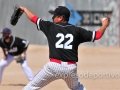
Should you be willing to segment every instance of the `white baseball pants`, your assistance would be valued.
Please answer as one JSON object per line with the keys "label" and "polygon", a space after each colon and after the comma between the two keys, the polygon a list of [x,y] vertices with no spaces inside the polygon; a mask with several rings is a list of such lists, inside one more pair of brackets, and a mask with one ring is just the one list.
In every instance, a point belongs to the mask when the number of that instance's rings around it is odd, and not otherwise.
{"label": "white baseball pants", "polygon": [[72,64],[68,65],[67,62],[62,62],[61,64],[54,62],[48,62],[41,70],[41,71],[37,73],[35,77],[34,76],[33,80],[28,83],[22,90],[38,90],[45,86],[51,82],[57,79],[62,79],[66,82],[67,86],[71,89],[69,90],[86,90],[83,85],[78,82],[77,69],[77,64]]}
{"label": "white baseball pants", "polygon": [[[6,60],[2,59],[0,62],[0,81],[1,83],[2,79],[3,72],[5,68],[6,67],[14,60],[14,56],[12,56],[8,54],[7,57],[7,59]],[[28,79],[29,80],[31,81],[34,76],[32,71],[28,65],[27,66],[26,57],[24,61],[23,59],[23,63],[22,61],[21,66],[24,72]]]}

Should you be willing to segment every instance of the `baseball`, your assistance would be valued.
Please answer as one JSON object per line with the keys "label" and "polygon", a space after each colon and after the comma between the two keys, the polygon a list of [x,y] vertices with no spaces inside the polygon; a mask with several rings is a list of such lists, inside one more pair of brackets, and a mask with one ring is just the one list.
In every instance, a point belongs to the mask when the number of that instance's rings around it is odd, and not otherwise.
{"label": "baseball", "polygon": [[102,22],[103,21],[107,18],[102,18]]}

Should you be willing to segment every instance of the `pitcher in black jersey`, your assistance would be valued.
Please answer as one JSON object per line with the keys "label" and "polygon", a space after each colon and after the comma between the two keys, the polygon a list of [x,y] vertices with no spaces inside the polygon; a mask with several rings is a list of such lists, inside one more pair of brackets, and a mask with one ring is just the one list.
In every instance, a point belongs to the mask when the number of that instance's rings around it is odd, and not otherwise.
{"label": "pitcher in black jersey", "polygon": [[21,66],[28,79],[29,80],[31,81],[33,77],[34,76],[32,71],[28,65],[27,66],[26,57],[26,51],[28,47],[29,43],[29,41],[24,39],[22,39],[18,37],[16,37],[11,34],[11,30],[8,28],[4,28],[2,32],[1,31],[2,35],[2,38],[0,40],[0,46],[2,49],[4,54],[3,59],[0,60],[0,81],[1,83],[2,79],[3,72],[6,66],[7,66],[13,61],[15,56],[22,54],[24,54],[23,61],[21,62]]}
{"label": "pitcher in black jersey", "polygon": [[71,90],[86,90],[84,86],[79,82],[78,81],[77,71],[78,53],[78,48],[79,44],[92,41],[92,42],[101,38],[109,24],[109,18],[106,17],[106,19],[101,19],[102,26],[98,30],[94,31],[87,30],[83,28],[79,27],[77,27],[68,23],[70,15],[70,13],[69,9],[64,6],[60,6],[55,9],[56,10],[49,12],[54,15],[52,16],[53,22],[47,21],[45,21],[34,14],[29,10],[27,8],[20,6],[21,10],[23,10],[29,19],[30,20],[37,25],[37,29],[42,31],[46,36],[48,40],[49,50],[49,54],[50,62],[47,63],[38,74],[34,77],[32,81],[27,84],[23,89],[24,90],[38,90],[40,89],[51,82],[57,79],[63,79]]}

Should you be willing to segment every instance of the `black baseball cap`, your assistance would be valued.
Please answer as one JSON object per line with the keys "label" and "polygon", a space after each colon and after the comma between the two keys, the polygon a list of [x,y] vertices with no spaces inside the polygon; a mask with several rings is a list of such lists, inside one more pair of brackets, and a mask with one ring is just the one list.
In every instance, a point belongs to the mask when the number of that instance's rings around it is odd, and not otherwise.
{"label": "black baseball cap", "polygon": [[59,6],[53,11],[49,11],[49,13],[58,15],[62,15],[66,18],[69,19],[70,15],[70,13],[69,9],[64,6]]}
{"label": "black baseball cap", "polygon": [[12,31],[8,28],[4,28],[1,33],[4,34],[10,34],[11,32]]}

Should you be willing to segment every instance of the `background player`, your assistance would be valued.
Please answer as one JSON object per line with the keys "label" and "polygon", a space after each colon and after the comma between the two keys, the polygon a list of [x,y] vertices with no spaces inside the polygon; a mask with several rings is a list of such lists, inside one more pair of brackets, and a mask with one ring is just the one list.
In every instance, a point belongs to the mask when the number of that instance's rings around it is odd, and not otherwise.
{"label": "background player", "polygon": [[29,43],[29,41],[24,39],[18,38],[20,37],[15,37],[11,34],[11,30],[8,28],[4,28],[2,32],[1,31],[2,35],[2,38],[0,40],[0,45],[3,51],[4,55],[3,59],[0,61],[0,82],[2,81],[2,77],[3,71],[5,68],[7,66],[13,61],[15,56],[23,54],[24,56],[21,58],[23,59],[21,63],[21,66],[28,79],[28,80],[32,80],[33,76],[34,76],[32,71],[28,65],[27,66],[26,57],[26,51],[28,47]]}
{"label": "background player", "polygon": [[40,18],[24,7],[20,7],[26,14],[29,19],[34,23],[37,25],[38,30],[41,30],[46,36],[48,40],[49,48],[49,54],[50,62],[47,63],[42,69],[33,79],[33,80],[26,85],[23,90],[36,90],[40,89],[54,80],[58,79],[62,79],[67,83],[68,87],[72,90],[86,90],[84,86],[78,82],[77,71],[77,63],[75,62],[78,62],[78,48],[79,44],[84,42],[88,42],[100,39],[104,33],[106,29],[109,24],[109,19],[107,18],[103,21],[102,19],[101,21],[102,25],[99,30],[95,31],[87,31],[87,30],[80,27],[77,27],[68,23],[70,15],[70,10],[63,6],[60,6],[54,10],[55,11],[49,13],[53,14],[53,15],[52,20],[53,18],[53,23],[48,21],[45,21]]}

